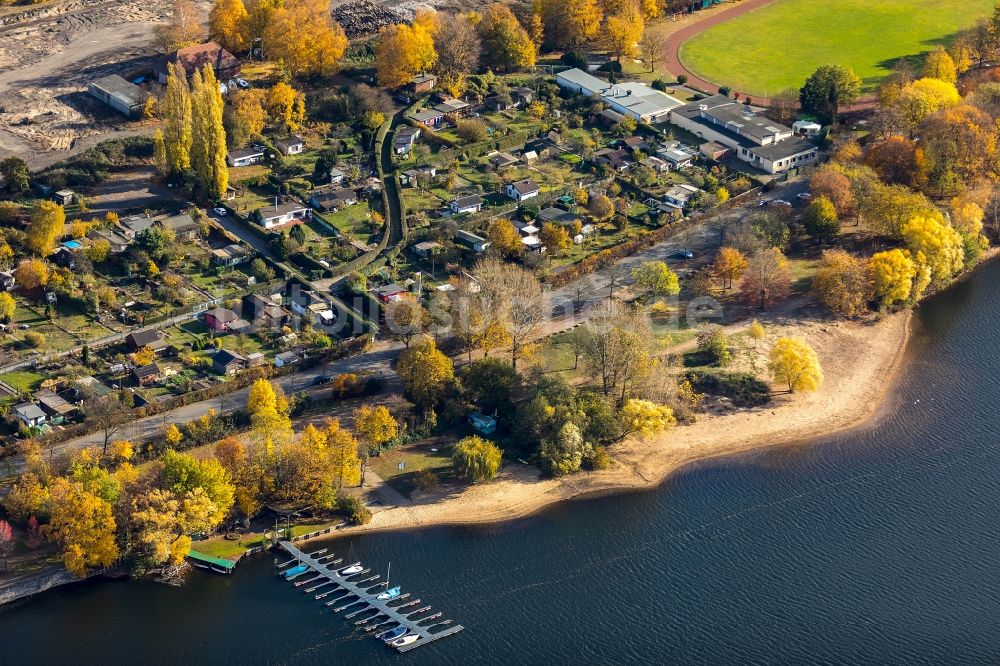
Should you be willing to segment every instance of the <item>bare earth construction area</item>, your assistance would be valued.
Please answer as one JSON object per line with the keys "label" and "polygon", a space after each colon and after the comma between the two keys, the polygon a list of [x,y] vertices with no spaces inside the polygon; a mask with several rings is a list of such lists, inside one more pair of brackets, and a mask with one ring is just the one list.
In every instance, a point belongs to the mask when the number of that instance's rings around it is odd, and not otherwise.
{"label": "bare earth construction area", "polygon": [[862,80],[864,92],[872,92],[901,56],[919,56],[940,44],[948,44],[956,32],[971,25],[977,17],[989,12],[994,4],[988,0],[836,0],[828,3],[811,0],[777,0],[728,20],[706,22],[704,31],[680,45],[680,60],[683,66],[700,78],[757,97],[767,97],[787,88],[797,89],[818,66],[840,64],[851,67]]}

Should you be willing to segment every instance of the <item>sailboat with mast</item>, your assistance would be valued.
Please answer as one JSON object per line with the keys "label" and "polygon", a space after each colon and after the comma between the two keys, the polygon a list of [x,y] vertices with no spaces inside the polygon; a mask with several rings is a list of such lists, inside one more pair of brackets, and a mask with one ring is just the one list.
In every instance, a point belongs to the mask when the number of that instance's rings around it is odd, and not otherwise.
{"label": "sailboat with mast", "polygon": [[400,595],[401,589],[400,587],[389,588],[389,576],[391,572],[391,561],[388,566],[386,578],[385,582],[383,584],[387,589],[376,596],[377,600],[389,600],[394,599]]}

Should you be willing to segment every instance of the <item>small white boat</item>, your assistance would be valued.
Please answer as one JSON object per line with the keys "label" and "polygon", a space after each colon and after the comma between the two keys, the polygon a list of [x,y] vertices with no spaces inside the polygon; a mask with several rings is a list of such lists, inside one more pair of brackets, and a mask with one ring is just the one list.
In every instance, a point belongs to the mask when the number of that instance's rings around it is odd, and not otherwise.
{"label": "small white boat", "polygon": [[409,634],[391,641],[389,644],[394,647],[401,647],[412,644],[418,640],[419,635],[415,634]]}
{"label": "small white boat", "polygon": [[346,568],[342,570],[337,574],[340,576],[347,576],[359,573],[363,570],[363,566],[360,564],[356,564]]}

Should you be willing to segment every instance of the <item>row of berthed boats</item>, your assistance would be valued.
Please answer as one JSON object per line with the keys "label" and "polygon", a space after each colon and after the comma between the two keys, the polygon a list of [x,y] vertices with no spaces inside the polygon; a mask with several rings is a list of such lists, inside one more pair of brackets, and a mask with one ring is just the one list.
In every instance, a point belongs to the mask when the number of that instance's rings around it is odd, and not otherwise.
{"label": "row of berthed boats", "polygon": [[[389,602],[406,600],[410,595],[404,594],[399,586],[389,587],[388,571],[385,582],[376,584],[372,582],[380,575],[358,581],[348,580],[370,572],[359,562],[337,569],[331,568],[341,563],[343,559],[332,559],[332,554],[323,556],[324,549],[309,555],[317,560],[329,560],[320,564],[327,570],[313,578],[295,582],[296,586],[317,582],[314,587],[307,588],[305,592],[311,592],[331,584],[338,584],[337,578],[359,591],[355,592],[345,585],[315,595],[315,599],[322,599],[332,594],[338,595],[334,600],[327,602],[327,606],[356,597],[356,599],[333,609],[337,613],[357,605],[365,605],[362,609],[349,613],[345,617],[350,618],[363,614],[367,616],[354,623],[358,628],[370,633],[390,646],[397,649],[406,648],[421,639],[420,630],[428,633],[431,628],[451,624],[450,620],[439,621],[419,628],[419,624],[440,619],[441,612],[410,620],[410,617],[422,614],[431,609],[429,605],[407,612],[402,609],[420,604],[419,599],[395,606],[388,606]],[[284,571],[279,571],[279,575],[287,580],[292,581],[315,569],[309,565],[300,563]],[[372,600],[377,600],[400,615],[406,616],[407,625],[388,616],[378,607],[371,605]],[[278,566],[282,567],[298,560],[292,560]]]}

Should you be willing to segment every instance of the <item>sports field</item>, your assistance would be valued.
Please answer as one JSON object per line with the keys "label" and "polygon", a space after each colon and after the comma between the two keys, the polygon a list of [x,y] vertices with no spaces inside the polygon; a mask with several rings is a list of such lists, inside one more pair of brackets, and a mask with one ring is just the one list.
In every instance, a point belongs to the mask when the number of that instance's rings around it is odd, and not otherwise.
{"label": "sports field", "polygon": [[862,80],[866,92],[873,90],[890,71],[896,58],[923,54],[939,44],[947,44],[956,31],[974,24],[978,17],[991,13],[995,0],[776,0],[771,4],[709,28],[682,44],[680,52],[681,60],[688,69],[706,80],[758,96],[767,96],[786,88],[799,88],[807,77],[821,64],[841,64],[851,67]]}

